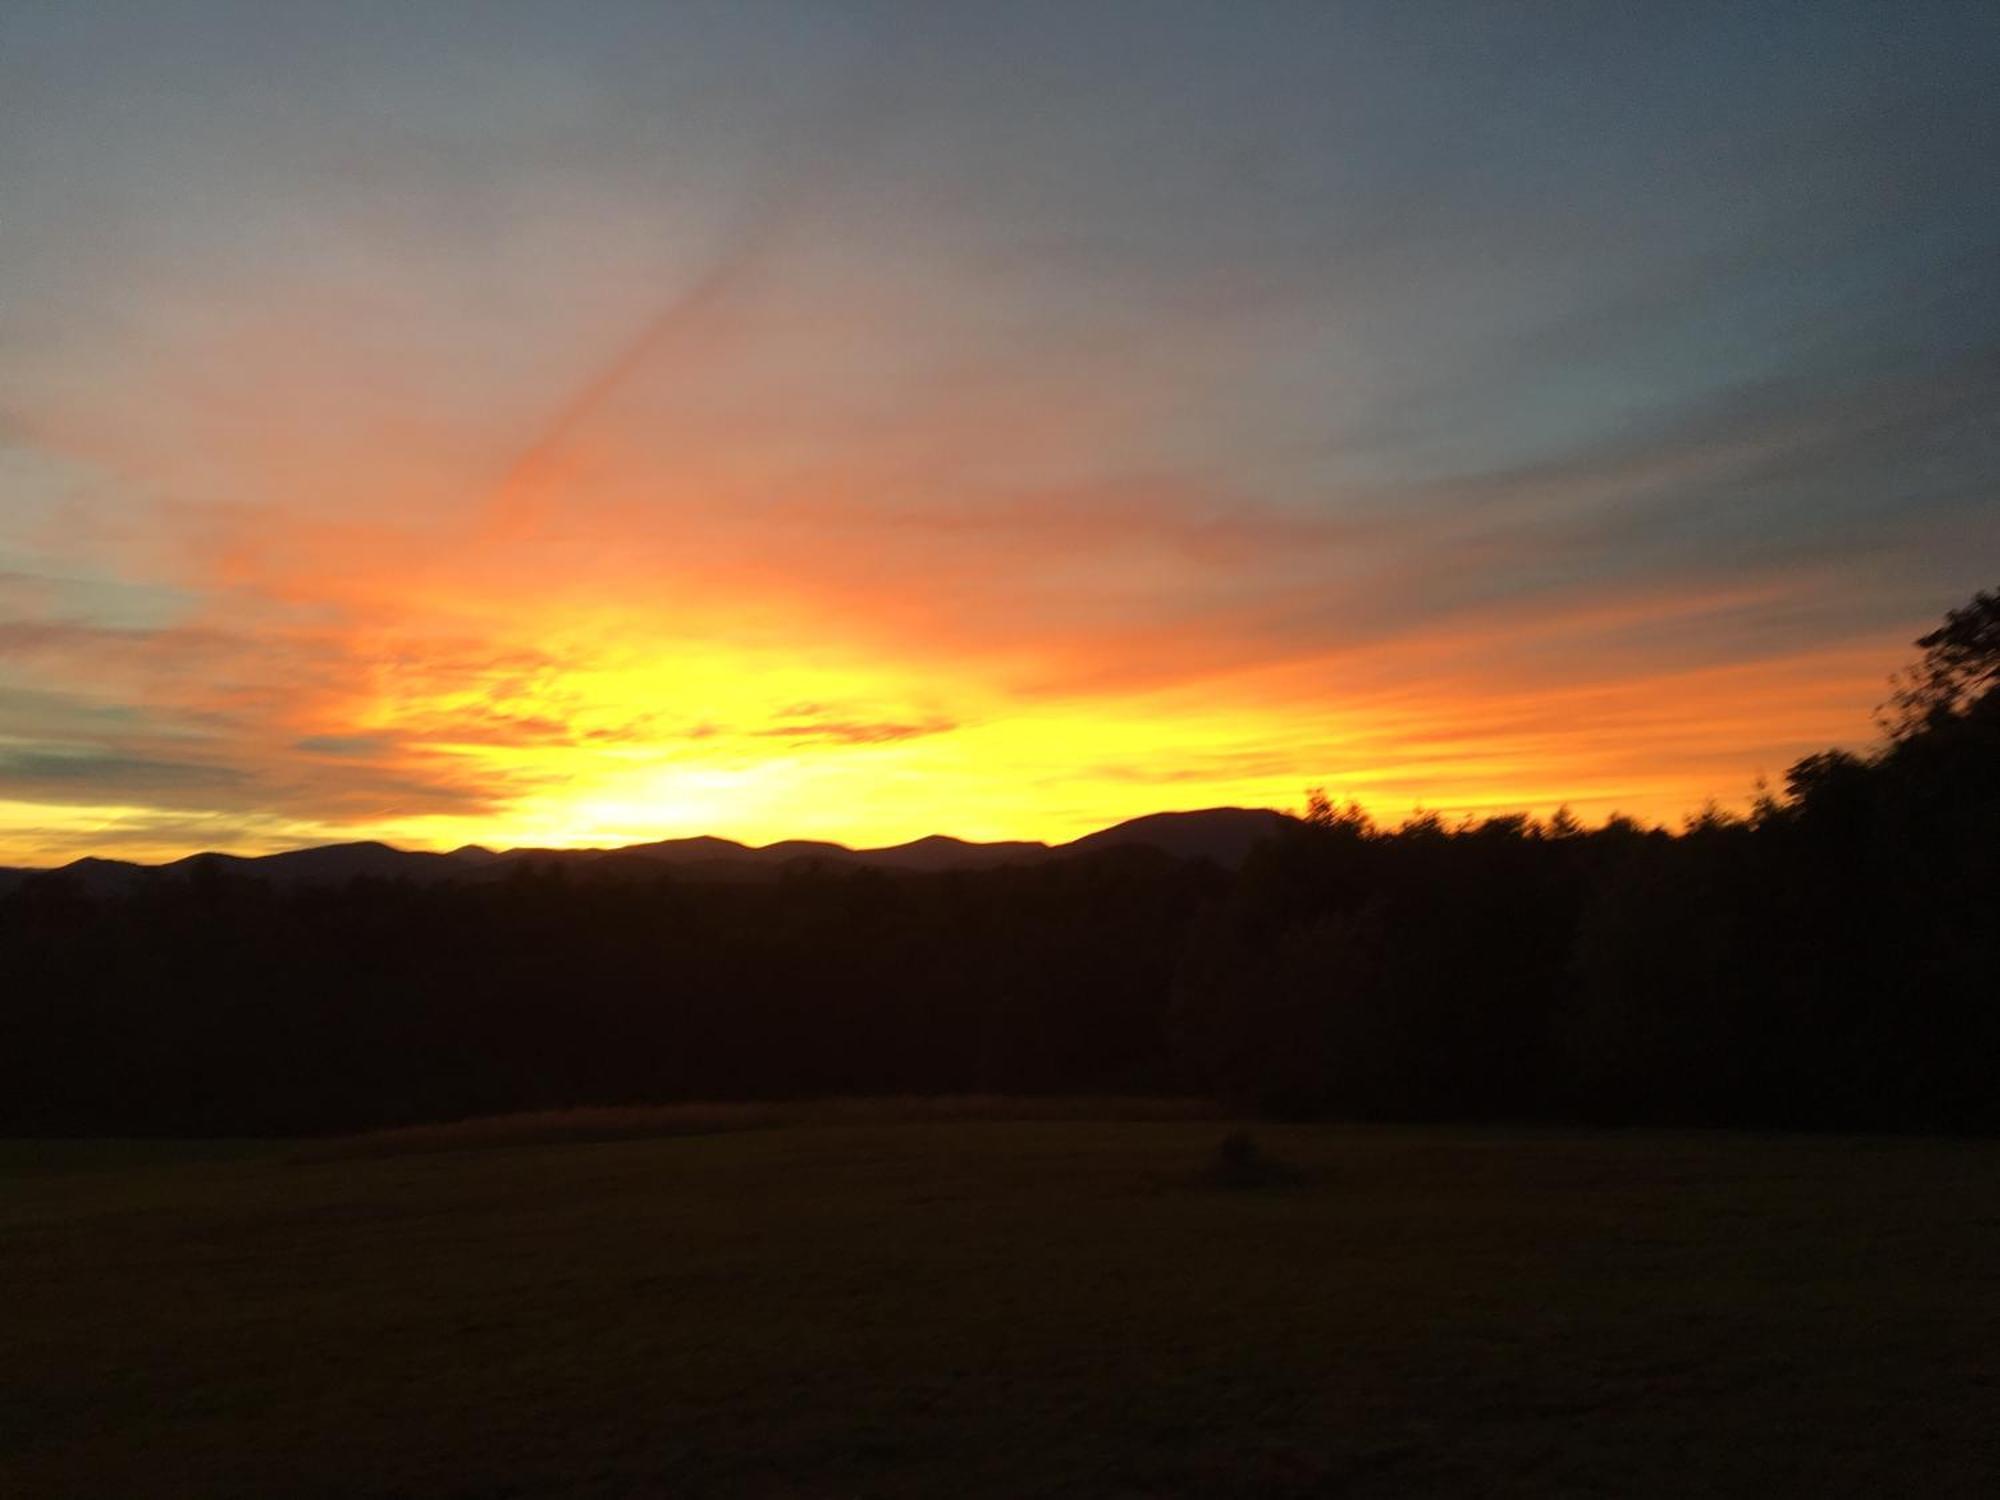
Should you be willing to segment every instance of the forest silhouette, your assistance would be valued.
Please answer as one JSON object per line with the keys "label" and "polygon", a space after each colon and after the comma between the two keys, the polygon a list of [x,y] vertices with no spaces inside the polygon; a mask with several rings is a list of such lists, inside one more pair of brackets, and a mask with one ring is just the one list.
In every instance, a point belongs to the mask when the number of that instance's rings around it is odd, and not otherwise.
{"label": "forest silhouette", "polygon": [[288,885],[211,859],[167,877],[96,888],[69,872],[34,874],[0,900],[0,1134],[312,1134],[573,1106],[881,1093],[1189,1093],[1288,1117],[1516,1120],[1986,1132],[2000,1119],[2000,590],[1953,610],[1894,684],[1873,750],[1809,755],[1740,817],[1710,809],[1673,834],[1615,817],[1601,827],[1515,815],[1459,824],[1424,815],[1388,829],[1322,795],[1236,867],[1130,844],[987,868],[916,871],[800,858],[760,881],[710,879],[629,861],[588,874],[530,859],[489,881],[439,882],[360,875],[332,885]]}

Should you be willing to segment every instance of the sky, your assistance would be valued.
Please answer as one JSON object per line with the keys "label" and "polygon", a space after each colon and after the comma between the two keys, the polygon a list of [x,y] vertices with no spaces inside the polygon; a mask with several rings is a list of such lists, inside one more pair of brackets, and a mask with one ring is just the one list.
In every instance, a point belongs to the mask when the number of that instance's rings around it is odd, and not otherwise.
{"label": "sky", "polygon": [[1943,612],[2000,577],[2000,11],[1989,4],[743,4],[69,3],[0,5],[0,864],[384,839],[409,847],[617,844],[696,833],[886,844],[931,833],[1061,840],[1142,812],[1227,804],[1298,807],[1312,786],[1380,815],[1572,810],[1672,822],[1711,799],[1735,807],[1805,752],[1867,742],[1888,675]]}

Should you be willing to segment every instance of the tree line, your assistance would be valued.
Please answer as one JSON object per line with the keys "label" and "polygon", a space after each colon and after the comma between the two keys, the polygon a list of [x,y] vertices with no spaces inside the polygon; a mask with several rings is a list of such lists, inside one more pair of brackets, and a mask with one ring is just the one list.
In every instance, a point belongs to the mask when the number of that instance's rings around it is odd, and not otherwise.
{"label": "tree line", "polygon": [[1133,848],[995,869],[924,874],[799,864],[768,883],[707,883],[656,872],[595,879],[531,865],[493,884],[423,884],[359,878],[336,888],[286,888],[212,869],[97,895],[56,873],[32,878],[0,903],[0,1133],[297,1134],[578,1105],[870,1093],[1187,1091],[1286,1116],[1393,1119],[1500,1118],[1783,1127],[1992,1131],[2000,1109],[2000,591],[1951,612],[1898,681],[1874,749],[1808,756],[1740,818],[1709,810],[1673,834],[1616,818],[1601,827],[1515,816],[1454,825],[1431,815],[1388,829],[1315,793],[1305,817],[1234,870]]}

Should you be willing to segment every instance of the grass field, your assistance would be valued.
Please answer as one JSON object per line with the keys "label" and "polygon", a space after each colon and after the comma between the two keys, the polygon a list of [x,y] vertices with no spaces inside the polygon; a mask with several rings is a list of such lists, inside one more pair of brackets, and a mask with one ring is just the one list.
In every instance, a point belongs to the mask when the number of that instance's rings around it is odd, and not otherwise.
{"label": "grass field", "polygon": [[2000,1495],[2000,1148],[1988,1143],[1255,1126],[1259,1141],[1304,1176],[1270,1191],[1225,1192],[1203,1176],[1225,1127],[1216,1121],[932,1120],[795,1123],[650,1139],[539,1141],[494,1133],[342,1155],[269,1145],[14,1144],[0,1151],[0,1494],[16,1500],[71,1496],[1017,1496],[1541,1494]]}

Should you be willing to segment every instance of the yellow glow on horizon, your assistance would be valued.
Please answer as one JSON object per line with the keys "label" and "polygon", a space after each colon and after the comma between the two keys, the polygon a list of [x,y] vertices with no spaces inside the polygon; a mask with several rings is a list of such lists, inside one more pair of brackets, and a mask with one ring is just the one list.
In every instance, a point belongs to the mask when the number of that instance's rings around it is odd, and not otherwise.
{"label": "yellow glow on horizon", "polygon": [[1855,647],[1798,660],[1726,665],[1657,679],[1441,686],[1426,692],[1361,693],[1347,706],[1312,687],[1330,668],[1320,661],[1152,691],[1027,695],[969,674],[950,680],[919,660],[873,660],[826,642],[808,656],[763,643],[646,635],[642,619],[627,614],[567,631],[521,625],[489,651],[500,666],[474,679],[426,670],[393,651],[367,680],[302,707],[287,733],[380,742],[391,763],[476,791],[478,805],[459,812],[398,805],[393,793],[335,817],[289,817],[276,810],[175,815],[141,805],[0,803],[0,864],[62,863],[82,853],[156,861],[210,847],[250,853],[368,837],[407,847],[606,847],[707,833],[755,844],[805,837],[870,848],[939,833],[977,840],[1034,839],[1057,843],[1146,812],[1231,804],[1297,809],[1314,785],[1393,824],[1420,807],[1453,817],[1568,807],[1593,822],[1613,811],[1670,824],[1711,798],[1741,808],[1757,771],[1776,779],[1790,757],[1744,773],[1740,746],[1778,721],[1795,727],[1798,754],[1853,735],[1879,677],[1880,653]]}

